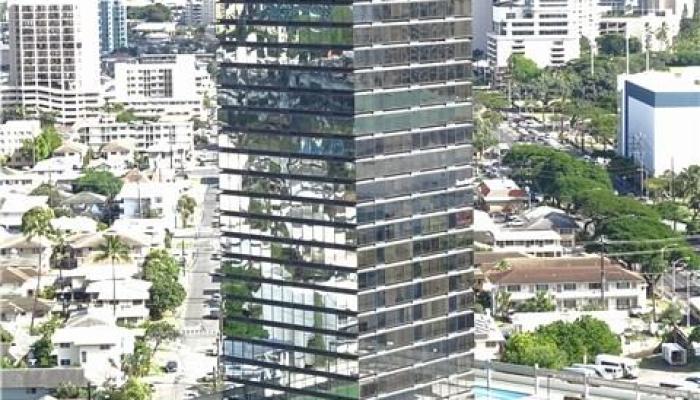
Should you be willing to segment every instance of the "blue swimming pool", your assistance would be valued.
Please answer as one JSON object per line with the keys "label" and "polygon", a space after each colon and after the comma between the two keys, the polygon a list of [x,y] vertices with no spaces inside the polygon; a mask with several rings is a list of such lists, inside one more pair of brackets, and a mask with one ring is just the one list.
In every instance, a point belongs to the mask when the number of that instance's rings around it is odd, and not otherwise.
{"label": "blue swimming pool", "polygon": [[476,400],[514,400],[523,398],[529,396],[528,394],[524,393],[506,390],[492,388],[488,389],[482,386],[476,386],[472,388]]}

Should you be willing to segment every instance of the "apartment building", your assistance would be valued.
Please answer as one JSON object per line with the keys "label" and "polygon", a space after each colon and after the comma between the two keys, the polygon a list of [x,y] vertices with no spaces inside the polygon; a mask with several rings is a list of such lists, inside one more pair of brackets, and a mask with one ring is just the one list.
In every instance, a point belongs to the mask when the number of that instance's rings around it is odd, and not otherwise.
{"label": "apartment building", "polygon": [[0,156],[10,157],[18,150],[21,148],[25,140],[32,140],[41,134],[40,120],[9,120],[0,125]]}
{"label": "apartment building", "polygon": [[99,0],[99,7],[100,50],[102,54],[109,54],[115,50],[128,47],[127,20],[127,11],[126,0]]}
{"label": "apartment building", "polygon": [[574,258],[523,258],[505,259],[502,264],[505,268],[493,268],[485,272],[488,279],[496,296],[498,292],[507,292],[514,307],[523,302],[536,296],[538,292],[544,292],[552,297],[558,310],[578,310],[590,305],[609,310],[625,310],[645,304],[646,294],[646,281],[638,274],[628,270],[619,265],[606,260],[604,266],[602,275],[599,257],[576,257]]}
{"label": "apartment building", "polygon": [[496,71],[507,68],[511,56],[517,54],[523,55],[533,60],[539,67],[562,66],[567,62],[579,57],[580,51],[579,39],[580,35],[580,30],[576,12],[578,8],[578,0],[514,0],[493,4],[493,31],[488,36],[487,56],[492,69]]}
{"label": "apartment building", "polygon": [[108,101],[122,104],[140,117],[157,118],[164,120],[175,120],[188,121],[194,117],[204,120],[208,117],[208,112],[205,98],[213,99],[215,94],[214,85],[204,63],[198,62],[194,54],[182,54],[173,56],[153,56],[143,57],[127,62],[119,62],[114,64],[114,86],[106,95]]}
{"label": "apartment building", "polygon": [[3,107],[20,106],[29,114],[44,113],[55,114],[56,122],[70,125],[79,119],[96,116],[100,103],[99,39],[97,1],[67,0],[8,0],[8,16],[10,35],[10,67],[9,84],[3,91]]}

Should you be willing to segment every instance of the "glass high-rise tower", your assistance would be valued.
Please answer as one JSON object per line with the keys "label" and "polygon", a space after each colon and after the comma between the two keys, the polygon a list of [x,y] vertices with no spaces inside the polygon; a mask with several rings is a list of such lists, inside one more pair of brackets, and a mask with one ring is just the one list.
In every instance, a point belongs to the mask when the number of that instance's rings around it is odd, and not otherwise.
{"label": "glass high-rise tower", "polygon": [[324,0],[219,0],[218,30],[221,40],[219,79],[221,245],[224,262],[224,372],[237,385],[229,392],[242,399],[468,399],[473,342],[472,245],[473,196],[469,181],[472,175],[471,30],[471,0],[379,1]]}

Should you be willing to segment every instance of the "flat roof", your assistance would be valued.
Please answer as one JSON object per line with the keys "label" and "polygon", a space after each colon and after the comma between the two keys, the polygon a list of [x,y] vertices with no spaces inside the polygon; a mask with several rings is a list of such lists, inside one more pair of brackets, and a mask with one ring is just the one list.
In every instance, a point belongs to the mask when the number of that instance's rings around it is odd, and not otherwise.
{"label": "flat roof", "polygon": [[700,93],[700,67],[685,67],[669,70],[671,71],[650,71],[624,76],[622,78],[632,83],[653,92],[681,92],[692,93],[696,92]]}

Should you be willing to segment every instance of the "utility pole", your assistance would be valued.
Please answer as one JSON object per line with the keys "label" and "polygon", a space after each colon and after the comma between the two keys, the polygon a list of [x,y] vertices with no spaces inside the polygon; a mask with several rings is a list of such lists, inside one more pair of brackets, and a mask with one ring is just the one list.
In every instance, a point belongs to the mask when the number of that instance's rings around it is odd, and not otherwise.
{"label": "utility pole", "polygon": [[591,76],[594,77],[595,71],[595,57],[594,53],[595,47],[595,41],[589,38],[590,63],[591,65]]}
{"label": "utility pole", "polygon": [[607,244],[605,236],[601,235],[599,239],[601,248],[600,255],[600,271],[601,293],[601,307],[608,308],[605,305],[605,287],[606,283],[605,266],[605,262],[606,244]]}
{"label": "utility pole", "polygon": [[626,56],[626,75],[630,75],[630,37],[629,32],[627,26],[625,29],[625,36]]}

